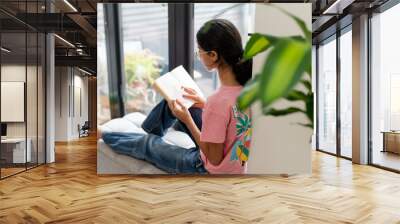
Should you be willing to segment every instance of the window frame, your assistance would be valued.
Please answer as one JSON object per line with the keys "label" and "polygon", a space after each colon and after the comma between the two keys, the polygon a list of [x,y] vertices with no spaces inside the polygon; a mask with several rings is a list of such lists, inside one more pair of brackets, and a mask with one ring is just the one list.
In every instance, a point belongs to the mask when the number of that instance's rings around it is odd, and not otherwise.
{"label": "window frame", "polygon": [[[48,33],[31,26],[15,16],[15,15],[0,7],[0,12],[5,15],[21,24],[23,28],[19,31],[11,32],[0,29],[0,47],[2,44],[2,35],[9,33],[14,34],[18,33],[24,36],[24,48],[23,50],[25,54],[22,58],[24,59],[25,72],[24,77],[25,77],[24,86],[24,132],[23,138],[25,143],[25,163],[21,170],[10,174],[4,175],[3,169],[0,162],[0,181],[38,167],[47,163],[47,148],[48,144],[47,133],[47,85],[48,67],[47,69],[48,52],[47,45],[49,44]],[[32,141],[36,137],[36,148],[31,149],[31,156],[36,151],[36,161],[32,162],[28,162],[28,155],[27,151],[28,145],[28,122],[30,121],[28,118],[27,96],[28,74],[28,64],[30,63],[35,66],[35,71],[29,74],[36,76],[36,83],[34,92],[36,99],[36,116],[34,116],[36,120],[30,125],[36,125],[33,130],[37,130],[34,136],[30,137]],[[34,48],[36,59],[28,63],[28,34],[33,35],[36,39],[33,44],[37,46]],[[39,111],[39,65],[42,66],[41,74],[42,78],[42,82],[44,90],[41,94],[42,98],[42,105],[41,106],[44,114],[40,118]],[[41,149],[43,154],[39,155],[39,119],[43,125],[43,133],[42,147]],[[2,53],[0,53],[0,83],[2,79],[2,72],[3,60]],[[28,13],[27,4],[25,4],[24,9],[24,13],[25,21]],[[45,10],[46,14],[50,10],[46,2],[44,2],[46,6]],[[36,11],[35,13],[39,11],[38,5],[40,1],[36,1]],[[1,159],[2,147],[0,143],[0,157]],[[39,42],[43,48],[39,52]],[[41,56],[42,64],[39,63],[39,55]],[[39,157],[43,160],[40,162]]]}
{"label": "window frame", "polygon": [[[107,21],[105,32],[106,49],[107,55],[113,55],[107,58],[109,94],[111,119],[125,116],[126,111],[125,102],[124,103],[126,82],[125,75],[124,64],[123,60],[124,56],[123,39],[121,13],[121,8],[119,3],[103,3],[104,13],[104,17]],[[193,44],[194,33],[194,3],[187,3],[183,4],[168,4],[168,49],[169,71],[182,64],[193,78],[194,48]]]}
{"label": "window frame", "polygon": [[367,30],[367,38],[368,42],[367,44],[368,48],[367,59],[367,67],[368,65],[367,72],[367,90],[368,94],[367,99],[367,117],[368,121],[367,128],[368,149],[367,155],[367,159],[368,165],[379,168],[385,170],[397,173],[400,173],[400,170],[381,165],[373,162],[373,129],[372,125],[373,121],[372,105],[372,96],[373,92],[372,83],[372,53],[373,55],[372,48],[372,39],[373,41],[372,34],[372,24],[373,14],[379,14],[383,13],[388,10],[397,5],[400,4],[399,0],[388,0],[383,4],[376,8],[372,10],[368,11]]}
{"label": "window frame", "polygon": [[[341,151],[341,121],[340,114],[341,110],[340,109],[341,99],[340,95],[341,73],[340,59],[341,61],[340,52],[340,41],[341,36],[348,32],[352,31],[351,27],[352,23],[350,23],[339,29],[339,26],[336,31],[336,32],[320,40],[315,44],[316,48],[316,70],[315,68],[316,74],[316,88],[315,92],[316,96],[316,125],[315,123],[316,131],[316,151],[322,152],[331,155],[348,160],[352,161],[352,158],[342,155]],[[320,78],[319,69],[320,65],[319,60],[319,49],[321,44],[329,42],[331,41],[336,41],[336,94],[336,152],[334,153],[325,150],[320,148],[320,142],[319,129],[320,131],[319,122],[319,111],[320,113],[319,104],[320,100],[319,89]]]}

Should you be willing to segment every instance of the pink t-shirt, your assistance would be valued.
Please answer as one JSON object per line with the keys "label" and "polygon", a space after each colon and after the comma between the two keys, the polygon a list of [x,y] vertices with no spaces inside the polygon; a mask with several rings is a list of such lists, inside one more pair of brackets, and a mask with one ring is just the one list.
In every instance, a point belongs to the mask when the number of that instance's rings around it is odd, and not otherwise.
{"label": "pink t-shirt", "polygon": [[223,143],[224,157],[223,161],[217,166],[215,166],[208,161],[205,155],[201,151],[201,157],[208,172],[214,174],[241,174],[246,172],[246,165],[243,166],[237,165],[238,163],[233,162],[226,158],[228,152],[235,142],[236,138],[236,120],[233,115],[232,108],[236,103],[236,99],[243,87],[241,86],[221,86],[214,95],[209,96],[202,113],[202,128],[200,138],[201,142],[219,143]]}

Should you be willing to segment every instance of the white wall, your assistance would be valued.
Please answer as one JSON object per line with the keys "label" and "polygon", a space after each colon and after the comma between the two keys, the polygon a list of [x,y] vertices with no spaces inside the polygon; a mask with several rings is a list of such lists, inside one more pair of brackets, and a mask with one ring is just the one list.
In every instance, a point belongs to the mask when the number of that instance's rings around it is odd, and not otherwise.
{"label": "white wall", "polygon": [[77,128],[78,124],[83,125],[85,121],[88,121],[88,77],[83,77],[81,73],[76,74],[77,70],[75,70],[74,81],[73,86],[74,84],[74,96],[72,96],[74,100],[73,116],[72,123],[72,127],[71,134],[73,138],[77,138],[79,134]]}
{"label": "white wall", "polygon": [[[25,65],[11,64],[7,65],[2,65],[1,68],[1,80],[4,81],[18,81],[25,82],[26,69]],[[25,122],[9,122],[11,123],[7,123],[7,136],[10,137],[25,137],[25,126],[26,126]],[[1,108],[1,110],[5,110],[8,108]],[[28,70],[30,69],[28,66]]]}
{"label": "white wall", "polygon": [[352,24],[352,159],[353,163],[364,164],[368,164],[368,89],[368,37],[368,15],[365,14],[353,19]]}
{"label": "white wall", "polygon": [[[1,81],[8,82],[22,82],[27,83],[25,79],[27,71],[29,75],[28,78],[28,83],[29,87],[35,86],[35,88],[27,88],[27,103],[27,107],[28,137],[35,129],[35,136],[36,134],[36,122],[37,118],[36,112],[37,103],[36,95],[36,80],[29,76],[36,73],[36,67],[32,66],[28,66],[15,64],[6,64],[1,66]],[[25,137],[25,130],[26,122],[7,122],[7,133],[8,137]],[[7,110],[10,108],[1,108],[1,110]],[[21,109],[24,110],[24,108]]]}
{"label": "white wall", "polygon": [[[248,173],[253,174],[286,174],[311,173],[311,145],[310,141],[313,130],[294,124],[298,122],[306,124],[307,120],[303,114],[297,114],[281,117],[277,117],[263,116],[258,104],[253,107],[253,118],[254,132],[252,144],[252,150],[248,164]],[[301,31],[292,19],[278,10],[265,4],[257,4],[255,15],[255,32],[279,36],[298,35],[302,35]],[[309,29],[311,29],[311,3],[288,4],[280,3],[275,5],[286,10],[297,16],[305,21]],[[253,74],[257,74],[261,70],[265,60],[266,54],[262,54],[255,57],[253,63]],[[285,107],[289,105],[287,102],[282,100],[275,105],[277,107]]]}
{"label": "white wall", "polygon": [[[1,122],[24,122],[24,116],[25,88],[25,82],[7,82],[1,81],[1,108],[5,108],[1,110]],[[35,107],[36,109],[36,104]]]}
{"label": "white wall", "polygon": [[[55,162],[55,101],[55,39],[53,33],[47,33],[46,36],[46,75],[45,79],[46,85],[46,128],[45,126],[46,132],[46,163],[50,163]],[[50,12],[54,11],[54,5],[47,1],[46,4],[46,8],[50,9]]]}
{"label": "white wall", "polygon": [[68,102],[69,98],[68,94],[69,78],[67,74],[69,69],[66,67],[56,67],[55,70],[55,127],[56,125],[55,132],[55,141],[68,141],[68,126],[67,121],[69,120],[65,117],[69,117],[68,110]]}
{"label": "white wall", "polygon": [[[78,128],[78,124],[83,125],[88,119],[88,78],[82,75],[84,74],[75,68],[69,67],[56,67],[55,87],[55,122],[56,128],[55,137],[55,141],[67,141],[79,138]],[[82,111],[80,114],[80,108]]]}

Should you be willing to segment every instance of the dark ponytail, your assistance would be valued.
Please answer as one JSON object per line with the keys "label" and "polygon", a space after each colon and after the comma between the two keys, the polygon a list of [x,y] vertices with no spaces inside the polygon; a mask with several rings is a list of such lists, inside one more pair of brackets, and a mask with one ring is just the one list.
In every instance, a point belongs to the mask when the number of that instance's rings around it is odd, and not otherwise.
{"label": "dark ponytail", "polygon": [[215,19],[207,22],[200,28],[196,35],[198,45],[205,51],[215,51],[220,58],[217,60],[221,60],[221,58],[231,67],[234,74],[237,82],[241,85],[245,85],[246,82],[251,79],[252,75],[252,59],[245,61],[242,58],[243,53],[243,49],[241,37],[239,32],[235,26],[229,21],[224,19]]}
{"label": "dark ponytail", "polygon": [[235,64],[232,68],[233,68],[233,72],[237,75],[235,77],[238,82],[243,86],[247,83],[246,82],[250,80],[252,76],[252,59],[251,59],[244,61],[241,60]]}

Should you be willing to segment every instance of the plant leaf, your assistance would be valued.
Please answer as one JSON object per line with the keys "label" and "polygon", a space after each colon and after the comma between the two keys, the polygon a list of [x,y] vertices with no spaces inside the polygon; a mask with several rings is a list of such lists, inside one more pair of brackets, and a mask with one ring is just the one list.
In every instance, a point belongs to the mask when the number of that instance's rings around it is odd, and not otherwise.
{"label": "plant leaf", "polygon": [[308,124],[300,123],[296,123],[299,125],[306,127],[312,128],[313,130],[313,124]]}
{"label": "plant leaf", "polygon": [[306,89],[310,92],[312,91],[312,89],[311,82],[308,80],[302,80],[300,81]]}
{"label": "plant leaf", "polygon": [[295,107],[288,107],[290,108],[282,109],[276,109],[272,108],[270,109],[264,108],[263,112],[265,115],[278,116],[284,116],[290,114],[299,112],[303,112],[304,113],[305,111],[299,108]]}
{"label": "plant leaf", "polygon": [[[309,56],[306,57],[305,60],[306,58],[305,65],[305,71],[308,75],[311,80],[312,78],[312,65],[311,67],[312,60],[311,49],[309,55]],[[308,44],[311,46],[311,43]]]}
{"label": "plant leaf", "polygon": [[247,60],[255,56],[260,53],[261,53],[274,46],[279,39],[284,38],[299,40],[305,40],[304,37],[297,35],[296,36],[280,37],[269,35],[257,33],[253,33],[255,34],[252,34],[249,40],[246,44],[246,46],[243,55],[243,60]]}
{"label": "plant leaf", "polygon": [[312,93],[307,95],[307,99],[305,104],[306,108],[306,115],[311,124],[315,123],[314,122],[314,94]]}
{"label": "plant leaf", "polygon": [[237,99],[237,103],[238,107],[239,110],[243,111],[249,107],[255,100],[257,100],[259,93],[259,85],[260,75],[257,75],[245,85]]}
{"label": "plant leaf", "polygon": [[273,102],[281,97],[285,97],[300,79],[305,71],[307,57],[311,57],[311,46],[308,42],[292,39],[282,38],[277,44],[266,59],[260,81],[260,97],[264,108],[269,106]]}
{"label": "plant leaf", "polygon": [[286,98],[287,100],[292,101],[306,101],[307,99],[307,95],[302,92],[298,90],[295,90],[295,89],[291,91]]}
{"label": "plant leaf", "polygon": [[272,44],[277,38],[272,36],[264,35],[257,33],[253,33],[255,34],[252,34],[249,40],[246,45],[243,55],[243,57],[245,60],[249,59],[262,52],[269,48]]}

